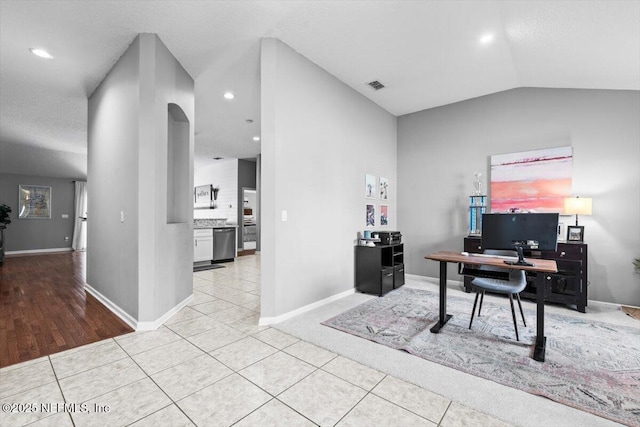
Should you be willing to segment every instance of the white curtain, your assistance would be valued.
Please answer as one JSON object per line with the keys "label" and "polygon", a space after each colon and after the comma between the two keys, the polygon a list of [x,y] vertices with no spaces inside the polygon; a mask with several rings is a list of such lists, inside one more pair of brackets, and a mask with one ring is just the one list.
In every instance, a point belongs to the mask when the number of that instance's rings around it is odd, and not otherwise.
{"label": "white curtain", "polygon": [[74,229],[72,245],[72,249],[78,251],[85,251],[86,247],[87,233],[86,229],[87,207],[87,200],[86,181],[75,181],[75,202]]}

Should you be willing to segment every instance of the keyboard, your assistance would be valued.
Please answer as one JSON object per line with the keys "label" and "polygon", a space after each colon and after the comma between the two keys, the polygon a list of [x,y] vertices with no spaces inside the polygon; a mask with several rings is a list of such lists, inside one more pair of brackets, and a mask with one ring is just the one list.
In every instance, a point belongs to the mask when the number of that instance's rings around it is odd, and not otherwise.
{"label": "keyboard", "polygon": [[511,260],[516,260],[519,258],[512,256],[492,255],[488,254],[474,253],[469,253],[469,256],[474,256],[488,258],[500,259]]}

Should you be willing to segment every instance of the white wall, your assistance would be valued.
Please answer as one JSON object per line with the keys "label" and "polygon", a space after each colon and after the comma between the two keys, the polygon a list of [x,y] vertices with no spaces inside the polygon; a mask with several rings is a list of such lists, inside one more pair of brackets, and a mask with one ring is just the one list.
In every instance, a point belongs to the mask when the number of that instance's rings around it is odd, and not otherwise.
{"label": "white wall", "polygon": [[[354,288],[354,247],[358,232],[365,229],[365,209],[364,186],[366,173],[388,178],[391,184],[390,223],[387,229],[396,228],[396,118],[278,40],[263,38],[261,49],[261,107],[262,113],[261,190],[262,318],[275,317]],[[287,211],[287,222],[281,221],[282,211]],[[375,200],[378,210],[381,201]]]}
{"label": "white wall", "polygon": [[238,159],[222,159],[215,162],[208,166],[199,168],[194,171],[194,185],[197,186],[210,184],[219,188],[215,209],[200,209],[194,210],[194,218],[198,219],[215,218],[226,218],[230,224],[236,224],[238,219],[237,207],[238,205]]}
{"label": "white wall", "polygon": [[[580,216],[580,225],[585,225],[585,240],[589,247],[589,299],[640,306],[640,279],[633,271],[631,261],[640,255],[640,187],[640,91],[577,90],[521,88],[398,117],[399,224],[405,238],[405,259],[408,273],[438,277],[437,263],[424,260],[424,255],[437,250],[461,251],[468,224],[468,197],[473,191],[474,172],[482,172],[485,186],[488,181],[490,155],[568,145],[573,146],[573,194],[593,198],[593,216]],[[448,277],[456,279],[455,266],[451,266]],[[563,217],[565,223],[573,223],[575,217]]]}
{"label": "white wall", "polygon": [[[136,322],[153,322],[192,294],[192,262],[193,258],[192,229],[193,218],[190,209],[180,222],[167,223],[167,173],[168,103],[174,103],[180,107],[189,121],[193,124],[194,108],[193,80],[154,34],[141,34],[132,43],[89,99],[88,150],[88,189],[89,195],[88,222],[87,283]],[[188,177],[183,189],[174,188],[174,198],[190,207],[193,184],[193,126],[189,126],[189,136],[182,143],[189,144],[187,161],[175,165],[174,173]]]}

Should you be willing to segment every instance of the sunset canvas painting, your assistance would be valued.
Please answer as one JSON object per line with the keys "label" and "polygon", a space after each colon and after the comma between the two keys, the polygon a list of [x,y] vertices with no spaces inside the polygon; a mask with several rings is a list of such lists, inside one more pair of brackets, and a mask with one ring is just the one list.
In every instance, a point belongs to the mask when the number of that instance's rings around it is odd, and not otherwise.
{"label": "sunset canvas painting", "polygon": [[564,198],[570,197],[572,188],[572,146],[566,146],[547,149],[491,156],[491,181],[490,185],[491,195],[491,212],[523,211],[528,212],[562,212],[564,207]]}

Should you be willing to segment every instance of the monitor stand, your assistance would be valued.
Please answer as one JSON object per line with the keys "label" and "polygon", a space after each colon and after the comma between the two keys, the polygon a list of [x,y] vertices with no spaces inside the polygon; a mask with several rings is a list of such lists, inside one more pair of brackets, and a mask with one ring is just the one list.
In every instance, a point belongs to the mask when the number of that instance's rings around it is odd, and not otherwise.
{"label": "monitor stand", "polygon": [[518,260],[516,261],[511,261],[505,260],[504,263],[510,265],[532,266],[534,266],[534,264],[526,261],[524,257],[523,251],[523,247],[520,245],[516,245],[517,255],[518,253]]}

